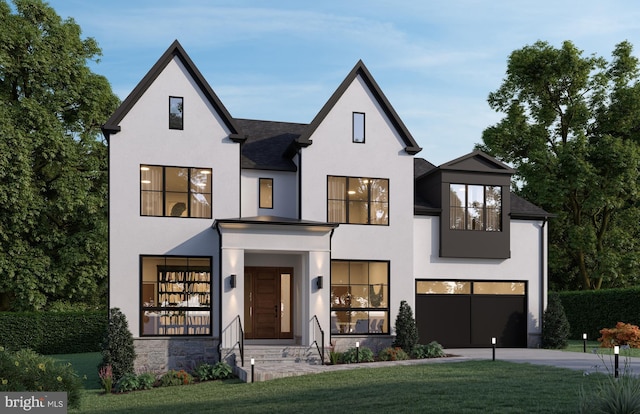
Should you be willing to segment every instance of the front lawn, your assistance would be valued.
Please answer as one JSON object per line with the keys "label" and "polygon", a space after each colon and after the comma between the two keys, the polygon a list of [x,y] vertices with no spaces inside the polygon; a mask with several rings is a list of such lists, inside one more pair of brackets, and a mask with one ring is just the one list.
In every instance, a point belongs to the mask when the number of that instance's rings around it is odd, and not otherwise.
{"label": "front lawn", "polygon": [[[613,355],[613,348],[600,348],[600,342],[596,341],[587,341],[586,348],[586,352],[591,353],[595,353],[605,355]],[[568,348],[560,349],[564,351],[575,352],[584,352],[584,344],[582,340],[569,340]],[[621,348],[619,356],[624,357],[640,357],[640,348]]]}
{"label": "front lawn", "polygon": [[[581,372],[549,367],[510,363],[502,361],[470,361],[466,362],[433,363],[411,366],[393,366],[382,368],[366,368],[309,375],[246,385],[238,381],[211,382],[192,385],[160,388],[121,395],[105,395],[97,389],[84,390],[81,409],[69,412],[96,413],[181,413],[298,413],[329,412],[370,413],[384,412],[495,413],[572,413],[577,411],[579,390],[583,386],[591,390],[603,376],[599,375],[584,376]],[[83,357],[87,368],[100,362],[93,356],[94,362],[87,363],[88,357]],[[65,355],[63,359],[74,361],[75,355]]]}

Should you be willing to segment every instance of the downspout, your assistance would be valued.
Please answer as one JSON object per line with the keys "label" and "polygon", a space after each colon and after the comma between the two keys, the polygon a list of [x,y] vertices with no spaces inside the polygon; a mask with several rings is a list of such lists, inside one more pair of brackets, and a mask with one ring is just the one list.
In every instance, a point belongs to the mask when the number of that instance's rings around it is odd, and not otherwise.
{"label": "downspout", "polygon": [[219,323],[218,326],[218,335],[219,341],[217,349],[218,349],[218,361],[222,363],[222,334],[221,336],[222,328],[222,298],[224,285],[223,281],[222,272],[222,234],[219,227],[217,223],[214,225],[219,237],[218,243],[219,249],[218,255],[219,287],[218,314]]}
{"label": "downspout", "polygon": [[543,324],[544,307],[545,285],[544,281],[545,277],[545,262],[544,258],[545,254],[545,227],[548,220],[548,217],[545,216],[542,222],[542,226],[540,228],[540,281],[539,285],[540,295],[540,320],[541,334],[542,336]]}
{"label": "downspout", "polygon": [[302,179],[302,152],[300,146],[297,153],[298,155],[298,219],[302,221],[302,183],[301,185]]}

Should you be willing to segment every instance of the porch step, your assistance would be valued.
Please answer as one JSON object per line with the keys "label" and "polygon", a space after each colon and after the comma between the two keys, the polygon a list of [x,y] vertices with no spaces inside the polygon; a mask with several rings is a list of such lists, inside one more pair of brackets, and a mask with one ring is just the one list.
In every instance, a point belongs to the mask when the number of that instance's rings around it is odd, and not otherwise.
{"label": "porch step", "polygon": [[[307,367],[322,365],[319,353],[315,345],[307,346],[283,345],[246,345],[244,349],[244,367],[241,366],[241,359],[238,349],[222,349],[222,357],[234,367],[234,373],[245,382],[251,382],[251,359],[254,359],[254,382],[297,375],[304,375],[308,371]],[[329,351],[325,349],[325,361],[328,361]]]}

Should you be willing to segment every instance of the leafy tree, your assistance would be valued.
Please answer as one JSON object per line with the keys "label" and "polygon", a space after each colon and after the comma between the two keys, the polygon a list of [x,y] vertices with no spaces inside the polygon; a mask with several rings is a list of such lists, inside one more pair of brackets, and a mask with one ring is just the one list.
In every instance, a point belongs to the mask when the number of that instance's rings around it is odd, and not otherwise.
{"label": "leafy tree", "polygon": [[549,223],[549,262],[551,287],[558,289],[571,288],[593,289],[630,285],[637,281],[639,221],[638,168],[640,164],[640,85],[638,81],[638,61],[632,54],[632,45],[625,41],[616,46],[610,62],[594,55],[586,57],[568,40],[558,49],[541,41],[512,52],[508,61],[506,76],[500,88],[489,95],[488,102],[493,109],[506,114],[502,121],[484,131],[481,149],[513,165],[519,173],[514,177],[515,192],[557,216]]}
{"label": "leafy tree", "polygon": [[42,308],[50,300],[65,300],[95,302],[103,298],[106,291],[107,229],[107,186],[106,143],[101,140],[100,126],[119,104],[106,78],[92,73],[87,61],[96,61],[101,52],[94,38],[80,39],[81,29],[72,19],[62,20],[51,7],[39,0],[13,0],[14,8],[4,0],[0,0],[0,275],[0,309],[24,310]]}

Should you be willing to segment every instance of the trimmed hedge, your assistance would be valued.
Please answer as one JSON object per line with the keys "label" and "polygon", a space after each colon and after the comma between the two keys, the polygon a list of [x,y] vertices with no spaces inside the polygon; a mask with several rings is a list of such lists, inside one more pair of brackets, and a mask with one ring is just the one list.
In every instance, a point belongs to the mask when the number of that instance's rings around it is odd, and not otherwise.
{"label": "trimmed hedge", "polygon": [[627,288],[625,289],[612,289],[589,291],[558,292],[570,325],[570,339],[582,339],[582,334],[587,333],[589,340],[595,340],[601,336],[599,331],[604,328],[614,328],[617,322],[622,322],[640,325],[640,288]]}
{"label": "trimmed hedge", "polygon": [[66,353],[99,352],[101,348],[101,343],[107,328],[107,311],[84,311],[82,312],[0,312],[0,345],[11,350],[16,350],[28,348],[45,355],[51,354]]}

